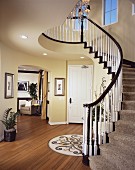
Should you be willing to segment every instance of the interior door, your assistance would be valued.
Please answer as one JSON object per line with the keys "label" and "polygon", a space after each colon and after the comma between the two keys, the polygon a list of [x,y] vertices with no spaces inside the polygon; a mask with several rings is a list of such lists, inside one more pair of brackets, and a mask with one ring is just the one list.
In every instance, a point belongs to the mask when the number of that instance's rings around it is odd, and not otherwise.
{"label": "interior door", "polygon": [[68,86],[69,90],[68,97],[68,122],[71,123],[81,123],[83,122],[82,117],[83,119],[83,113],[84,111],[83,104],[88,103],[90,103],[92,100],[92,82],[93,66],[87,65],[89,66],[75,65],[70,65],[68,68]]}

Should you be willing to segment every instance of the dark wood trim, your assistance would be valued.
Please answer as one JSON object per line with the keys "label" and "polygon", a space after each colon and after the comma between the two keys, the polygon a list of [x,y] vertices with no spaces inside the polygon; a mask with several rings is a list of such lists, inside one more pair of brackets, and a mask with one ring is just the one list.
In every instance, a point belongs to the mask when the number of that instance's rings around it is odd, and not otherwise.
{"label": "dark wood trim", "polygon": [[125,59],[123,59],[123,64],[129,65],[134,68],[135,68],[135,62]]}
{"label": "dark wood trim", "polygon": [[98,103],[102,101],[107,94],[115,83],[119,76],[120,72],[122,68],[123,58],[123,54],[122,49],[120,45],[111,35],[98,25],[90,19],[87,18],[89,22],[91,22],[93,24],[102,31],[111,39],[113,40],[111,41],[115,41],[114,42],[118,48],[119,50],[121,59],[120,60],[120,64],[116,74],[115,75],[112,80],[108,87],[106,89],[98,99],[92,103],[89,104],[90,108],[91,107],[98,104]]}
{"label": "dark wood trim", "polygon": [[[84,107],[88,107],[89,108],[94,106],[101,102],[104,98],[109,92],[111,89],[115,84],[115,83],[117,80],[121,71],[123,62],[123,54],[122,49],[118,42],[107,32],[102,28],[94,22],[91,20],[89,19],[87,20],[93,24],[103,32],[115,43],[118,48],[120,55],[121,59],[120,57],[120,63],[118,69],[116,73],[112,79],[112,80],[106,89],[98,99],[92,103],[88,104],[85,104]],[[87,158],[87,154],[84,158],[84,156],[83,157],[83,161],[85,165],[85,160],[87,164],[87,159],[85,158],[86,156]],[[88,136],[87,140],[88,142],[88,147],[89,145],[89,140],[92,140],[88,138],[90,137]],[[87,133],[89,134],[90,132],[90,130],[89,127]],[[99,153],[97,154],[100,154],[99,146],[96,147],[98,147],[98,151]],[[88,115],[90,115],[90,111],[89,109]],[[88,119],[88,124],[90,120],[89,121],[89,116]],[[89,156],[89,148],[88,150],[88,154]]]}
{"label": "dark wood trim", "polygon": [[[115,83],[117,79],[118,78],[122,67],[123,59],[123,54],[122,49],[120,45],[115,39],[116,38],[114,38],[107,32],[101,27],[94,22],[90,19],[87,18],[89,22],[90,22],[98,28],[103,32],[111,39],[112,39],[118,48],[120,53],[121,61],[120,59],[120,64],[116,74],[115,75],[112,80],[108,87],[106,89],[98,99],[94,102],[89,104],[90,106],[91,107],[98,104],[99,102],[103,100],[103,99],[110,90]],[[67,42],[63,41],[57,40],[48,36],[43,33],[42,34],[42,35],[51,40],[57,42],[69,44],[82,44],[82,42]],[[83,42],[84,44],[84,48],[86,48],[87,43],[85,42]]]}
{"label": "dark wood trim", "polygon": [[82,163],[87,166],[89,166],[89,156],[88,155],[84,155],[83,153],[83,156]]}
{"label": "dark wood trim", "polygon": [[57,40],[46,35],[47,34],[42,33],[42,35],[51,40],[56,42],[68,44],[84,44],[86,42],[69,42]]}
{"label": "dark wood trim", "polygon": [[43,83],[42,80],[42,76],[43,70],[40,70],[39,72],[40,76],[39,87],[39,95],[38,93],[39,97],[39,100],[41,100],[41,90],[43,85],[41,84]]}
{"label": "dark wood trim", "polygon": [[18,73],[30,73],[35,74],[39,74],[40,71],[29,71],[25,70],[27,71],[23,70],[18,70]]}

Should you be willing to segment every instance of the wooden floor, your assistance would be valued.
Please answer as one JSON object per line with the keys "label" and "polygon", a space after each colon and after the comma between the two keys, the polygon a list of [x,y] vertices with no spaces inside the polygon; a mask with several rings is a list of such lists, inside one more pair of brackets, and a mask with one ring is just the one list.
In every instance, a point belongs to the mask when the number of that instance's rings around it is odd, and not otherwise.
{"label": "wooden floor", "polygon": [[36,116],[20,116],[18,119],[18,130],[17,137],[15,142],[1,142],[0,145],[0,170],[54,170],[90,170],[90,168],[82,164],[82,157],[68,156],[57,153],[52,150],[48,147],[48,141],[54,137],[59,135],[68,134],[82,134],[82,125],[78,124],[62,125],[52,126],[48,125],[46,121],[45,120],[41,120],[40,117]]}

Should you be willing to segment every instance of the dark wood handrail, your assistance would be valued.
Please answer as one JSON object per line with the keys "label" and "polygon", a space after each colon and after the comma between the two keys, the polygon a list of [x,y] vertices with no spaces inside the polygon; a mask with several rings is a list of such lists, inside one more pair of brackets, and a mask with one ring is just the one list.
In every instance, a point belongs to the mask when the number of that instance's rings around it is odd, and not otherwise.
{"label": "dark wood handrail", "polygon": [[[120,45],[113,36],[112,36],[106,31],[101,27],[95,23],[95,22],[90,19],[86,17],[86,19],[98,28],[103,32],[115,43],[119,50],[121,59],[120,60],[120,64],[118,69],[116,73],[111,82],[102,94],[97,100],[93,102],[88,104],[84,104],[84,107],[91,107],[98,104],[100,102],[101,102],[111,89],[112,87],[115,83],[118,78],[122,67],[123,59],[123,54],[122,49]],[[86,42],[69,42],[58,40],[55,39],[50,37],[43,33],[42,34],[42,35],[49,39],[54,41],[57,42],[69,44],[84,44],[85,47]]]}
{"label": "dark wood handrail", "polygon": [[123,58],[123,54],[122,49],[120,45],[111,35],[98,25],[90,19],[87,18],[88,20],[89,21],[97,27],[103,32],[111,39],[112,39],[114,43],[115,43],[119,50],[121,59],[120,62],[119,68],[118,68],[117,72],[113,78],[111,82],[99,98],[95,101],[89,104],[84,104],[84,107],[91,107],[96,105],[100,102],[101,102],[111,89],[114,84],[115,84],[117,79],[118,79],[122,66]]}
{"label": "dark wood handrail", "polygon": [[87,42],[69,42],[65,41],[57,40],[51,37],[50,37],[44,33],[42,33],[42,35],[51,40],[56,42],[68,44],[85,44]]}

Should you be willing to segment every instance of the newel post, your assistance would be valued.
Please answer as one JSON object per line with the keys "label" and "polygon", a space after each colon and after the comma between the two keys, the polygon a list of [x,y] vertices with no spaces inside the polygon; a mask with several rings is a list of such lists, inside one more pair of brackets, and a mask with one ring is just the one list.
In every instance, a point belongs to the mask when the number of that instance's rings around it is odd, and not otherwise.
{"label": "newel post", "polygon": [[90,110],[89,105],[85,104],[84,107],[84,112],[83,127],[83,161],[82,159],[83,164],[89,166],[89,158],[88,160],[89,156],[89,139],[90,135],[89,137],[90,131],[89,133],[90,127]]}

